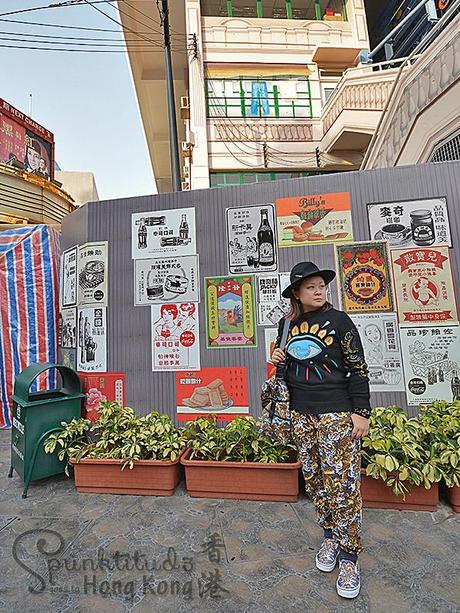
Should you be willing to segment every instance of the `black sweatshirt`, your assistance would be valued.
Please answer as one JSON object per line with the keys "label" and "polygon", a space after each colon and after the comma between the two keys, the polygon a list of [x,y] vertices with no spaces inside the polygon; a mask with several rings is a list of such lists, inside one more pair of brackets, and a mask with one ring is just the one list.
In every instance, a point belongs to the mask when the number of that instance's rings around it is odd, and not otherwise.
{"label": "black sweatshirt", "polygon": [[[286,347],[286,365],[285,378],[290,394],[290,407],[300,413],[319,414],[331,412],[353,412],[367,418],[371,414],[368,370],[359,333],[349,316],[344,312],[331,308],[302,314],[299,318],[290,324],[290,330]],[[279,347],[284,324],[284,317],[279,323],[275,346]]]}

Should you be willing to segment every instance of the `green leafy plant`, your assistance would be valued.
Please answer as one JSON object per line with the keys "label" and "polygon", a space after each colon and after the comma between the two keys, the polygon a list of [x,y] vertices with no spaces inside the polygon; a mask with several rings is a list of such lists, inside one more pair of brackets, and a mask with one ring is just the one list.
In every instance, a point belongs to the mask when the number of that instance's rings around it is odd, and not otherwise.
{"label": "green leafy plant", "polygon": [[390,487],[396,495],[405,496],[410,490],[410,486],[423,484],[426,489],[430,489],[431,485],[442,478],[436,448],[429,444],[424,426],[418,418],[409,418],[401,408],[394,406],[380,407],[374,409],[370,419],[369,434],[363,438],[361,453],[364,467],[368,476],[381,479]]}
{"label": "green leafy plant", "polygon": [[426,443],[435,459],[435,463],[441,477],[448,487],[460,486],[460,401],[449,402],[439,401],[431,404],[422,406],[418,418],[425,432]]}
{"label": "green leafy plant", "polygon": [[190,459],[243,462],[278,463],[288,463],[298,451],[294,445],[285,446],[273,441],[258,430],[259,422],[250,416],[237,417],[223,428],[217,427],[215,415],[210,417],[200,418],[188,423],[184,434],[188,441],[188,445],[192,450]]}
{"label": "green leafy plant", "polygon": [[[70,423],[62,422],[63,430],[50,435],[46,440],[44,446],[46,453],[53,453],[57,447],[59,459],[70,458],[77,462],[85,457],[92,458],[122,460],[122,470],[128,465],[132,470],[135,460],[177,460],[185,444],[184,431],[176,428],[168,416],[154,411],[145,416],[137,416],[132,408],[122,406],[115,402],[103,402],[100,407],[100,418],[95,424],[85,419],[73,419]],[[64,472],[68,475],[68,463]]]}

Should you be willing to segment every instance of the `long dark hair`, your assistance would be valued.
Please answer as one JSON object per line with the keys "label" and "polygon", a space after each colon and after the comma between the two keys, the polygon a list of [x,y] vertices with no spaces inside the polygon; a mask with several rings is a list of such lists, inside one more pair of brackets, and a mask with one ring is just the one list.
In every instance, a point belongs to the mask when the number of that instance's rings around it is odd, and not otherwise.
{"label": "long dark hair", "polygon": [[[284,318],[291,320],[289,321],[294,321],[298,319],[304,312],[300,300],[295,298],[292,293],[290,299],[291,306],[289,311]],[[325,311],[329,310],[334,307],[331,303],[326,300],[322,307],[318,311]]]}

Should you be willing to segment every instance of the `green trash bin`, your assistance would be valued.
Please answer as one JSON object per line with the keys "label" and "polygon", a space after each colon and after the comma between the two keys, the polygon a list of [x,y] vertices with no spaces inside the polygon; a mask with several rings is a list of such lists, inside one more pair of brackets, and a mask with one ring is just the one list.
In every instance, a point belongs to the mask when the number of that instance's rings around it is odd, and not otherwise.
{"label": "green trash bin", "polygon": [[[43,444],[48,435],[62,429],[61,421],[69,422],[74,418],[80,418],[84,395],[81,391],[81,382],[76,372],[66,366],[47,363],[37,363],[29,366],[22,371],[15,380],[13,400],[13,420],[11,450],[11,465],[8,477],[12,477],[14,468],[24,482],[23,499],[27,496],[28,487],[30,482],[63,473],[65,468],[65,461],[60,461],[57,456],[57,450],[52,454],[45,454]],[[30,392],[30,386],[39,375],[54,368],[61,374],[62,388],[35,392]]]}

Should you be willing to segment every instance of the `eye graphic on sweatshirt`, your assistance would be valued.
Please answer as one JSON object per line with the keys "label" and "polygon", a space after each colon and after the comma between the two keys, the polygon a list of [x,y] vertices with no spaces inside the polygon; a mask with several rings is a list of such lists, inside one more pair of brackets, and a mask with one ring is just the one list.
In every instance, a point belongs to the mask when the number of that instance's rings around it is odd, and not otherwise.
{"label": "eye graphic on sweatshirt", "polygon": [[324,377],[323,371],[331,373],[330,365],[337,366],[336,362],[328,358],[329,365],[323,361],[314,363],[309,361],[324,352],[333,342],[333,338],[336,333],[336,330],[328,330],[327,327],[331,323],[328,321],[321,326],[318,324],[309,325],[308,322],[303,322],[298,326],[294,326],[291,331],[291,337],[287,345],[286,350],[287,354],[300,362],[304,362],[304,368],[298,363],[296,367],[296,377],[304,378],[309,382],[311,373],[316,373],[318,379],[323,381]]}
{"label": "eye graphic on sweatshirt", "polygon": [[324,343],[318,339],[312,338],[308,335],[297,337],[290,342],[287,349],[287,353],[298,360],[303,360],[310,359],[320,354],[325,347]]}

